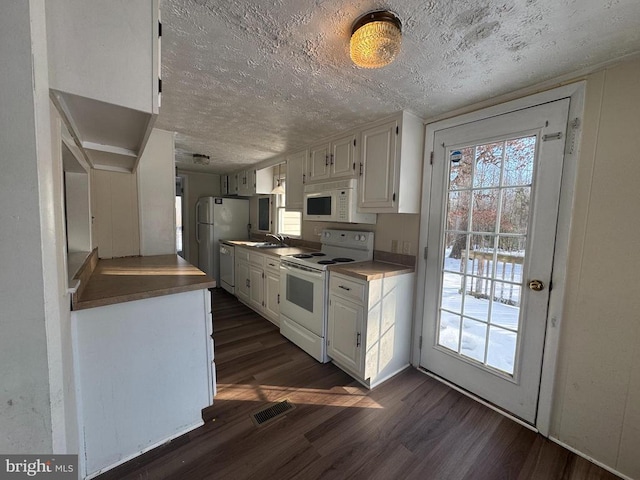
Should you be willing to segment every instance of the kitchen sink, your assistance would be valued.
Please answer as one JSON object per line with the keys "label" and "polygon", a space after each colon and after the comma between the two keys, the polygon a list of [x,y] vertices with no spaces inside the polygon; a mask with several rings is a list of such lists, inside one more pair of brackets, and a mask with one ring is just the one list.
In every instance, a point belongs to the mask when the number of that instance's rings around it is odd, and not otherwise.
{"label": "kitchen sink", "polygon": [[258,248],[286,248],[289,246],[285,244],[284,244],[264,242],[260,242],[255,245],[254,246]]}
{"label": "kitchen sink", "polygon": [[263,248],[286,248],[289,246],[278,243],[264,242],[247,242],[243,244],[250,247]]}

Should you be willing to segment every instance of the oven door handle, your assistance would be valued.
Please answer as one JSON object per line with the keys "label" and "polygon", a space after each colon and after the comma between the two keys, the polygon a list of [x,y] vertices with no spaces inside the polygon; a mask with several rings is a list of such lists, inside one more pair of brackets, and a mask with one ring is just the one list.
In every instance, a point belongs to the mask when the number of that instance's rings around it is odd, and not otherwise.
{"label": "oven door handle", "polygon": [[297,276],[307,278],[313,280],[322,279],[323,275],[323,272],[319,272],[309,271],[304,269],[293,267],[283,263],[280,268],[284,271]]}

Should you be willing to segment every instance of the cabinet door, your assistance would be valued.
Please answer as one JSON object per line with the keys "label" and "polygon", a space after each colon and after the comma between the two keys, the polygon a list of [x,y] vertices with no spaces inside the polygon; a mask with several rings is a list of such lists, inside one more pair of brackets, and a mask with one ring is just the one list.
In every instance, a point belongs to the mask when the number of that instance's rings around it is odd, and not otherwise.
{"label": "cabinet door", "polygon": [[247,262],[242,261],[240,262],[236,262],[235,269],[235,288],[238,299],[239,299],[247,303],[249,302],[249,267]]}
{"label": "cabinet door", "polygon": [[356,135],[354,134],[335,141],[332,144],[330,159],[331,177],[338,178],[354,177],[356,173],[355,165],[356,159],[357,142]]}
{"label": "cabinet door", "polygon": [[394,190],[397,134],[398,120],[366,130],[362,132],[361,157],[359,187],[359,206],[371,208],[382,207],[393,207],[395,194]]}
{"label": "cabinet door", "polygon": [[287,157],[287,169],[285,186],[286,190],[286,210],[294,210],[301,211],[303,207],[303,188],[305,180],[305,173],[308,151],[305,150]]}
{"label": "cabinet door", "polygon": [[227,174],[228,184],[228,195],[238,195],[238,174],[229,174],[228,176]]}
{"label": "cabinet door", "polygon": [[238,194],[242,196],[248,196],[250,193],[250,187],[249,183],[250,179],[249,171],[246,170],[238,173]]}
{"label": "cabinet door", "polygon": [[259,311],[262,311],[264,306],[264,270],[260,267],[249,265],[249,305],[253,308]]}
{"label": "cabinet door", "polygon": [[257,190],[256,191],[257,177],[255,168],[250,170],[248,170],[245,172],[247,179],[247,190],[246,194],[249,195],[255,195]]}
{"label": "cabinet door", "polygon": [[307,181],[313,181],[325,179],[328,179],[330,175],[330,164],[331,144],[325,143],[311,148],[309,153],[308,168],[308,176]]}
{"label": "cabinet door", "polygon": [[265,315],[279,326],[279,312],[280,290],[279,292],[280,276],[278,271],[277,273],[266,269],[265,274]]}
{"label": "cabinet door", "polygon": [[221,195],[228,195],[230,194],[229,187],[229,175],[222,175],[220,176],[221,184]]}
{"label": "cabinet door", "polygon": [[329,306],[328,331],[328,343],[327,348],[328,354],[336,363],[340,364],[356,373],[362,375],[362,344],[363,340],[362,336],[364,321],[364,308],[363,306],[341,298],[337,296],[331,296]]}

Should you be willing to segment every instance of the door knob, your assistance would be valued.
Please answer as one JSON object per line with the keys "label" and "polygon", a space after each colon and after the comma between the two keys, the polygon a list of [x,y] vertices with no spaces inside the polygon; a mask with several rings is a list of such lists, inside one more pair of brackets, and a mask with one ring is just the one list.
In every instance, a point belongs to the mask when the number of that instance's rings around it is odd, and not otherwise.
{"label": "door knob", "polygon": [[531,280],[528,285],[531,290],[534,291],[540,291],[544,290],[545,287],[543,282],[539,280]]}

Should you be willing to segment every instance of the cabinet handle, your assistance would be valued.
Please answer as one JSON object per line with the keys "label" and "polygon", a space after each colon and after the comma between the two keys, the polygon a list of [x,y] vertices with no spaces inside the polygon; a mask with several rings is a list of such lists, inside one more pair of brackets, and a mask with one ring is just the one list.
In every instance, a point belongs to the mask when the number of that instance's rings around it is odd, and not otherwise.
{"label": "cabinet handle", "polygon": [[361,344],[361,334],[359,331],[357,334],[357,342],[356,346],[359,347]]}
{"label": "cabinet handle", "polygon": [[340,285],[337,287],[347,291],[351,291],[351,288],[343,286],[344,285]]}
{"label": "cabinet handle", "polygon": [[325,155],[325,166],[328,166],[329,164],[329,155]]}
{"label": "cabinet handle", "polygon": [[303,174],[303,185],[306,181],[306,174]]}
{"label": "cabinet handle", "polygon": [[246,279],[246,285],[248,289],[250,286],[250,280],[248,279]]}
{"label": "cabinet handle", "polygon": [[334,155],[333,153],[329,156],[331,157],[330,160],[330,164],[333,165],[334,163]]}
{"label": "cabinet handle", "polygon": [[280,304],[280,294],[277,294],[277,304]]}
{"label": "cabinet handle", "polygon": [[359,175],[362,176],[363,174],[363,164],[361,161],[360,166]]}

